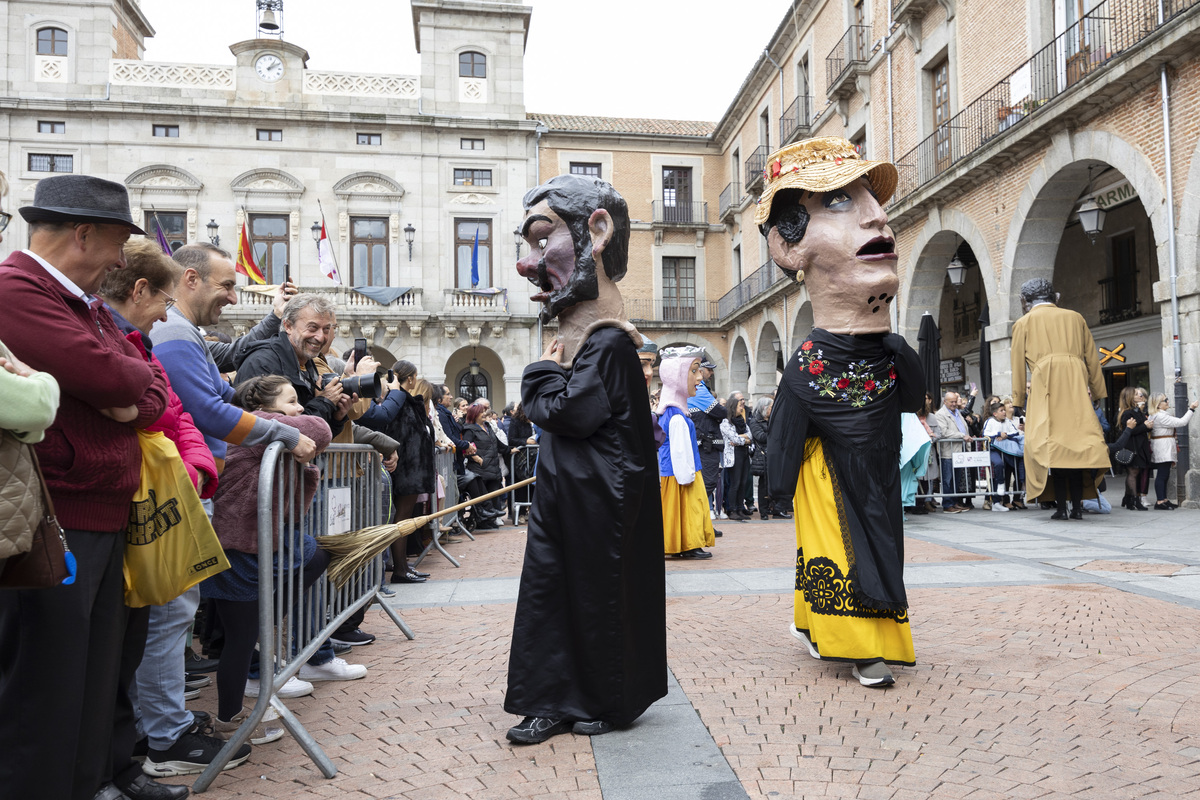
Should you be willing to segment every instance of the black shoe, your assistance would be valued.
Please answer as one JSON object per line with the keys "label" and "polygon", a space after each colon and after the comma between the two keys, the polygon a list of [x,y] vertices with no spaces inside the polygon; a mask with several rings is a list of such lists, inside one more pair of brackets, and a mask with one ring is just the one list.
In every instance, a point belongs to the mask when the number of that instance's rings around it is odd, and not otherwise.
{"label": "black shoe", "polygon": [[752,505],[745,509],[745,512],[750,515],[756,514],[757,508]]}
{"label": "black shoe", "polygon": [[511,742],[525,744],[534,744],[544,742],[556,735],[568,732],[572,729],[573,723],[569,720],[558,720],[536,717],[526,717],[521,723],[509,729],[506,734],[506,738]]}
{"label": "black shoe", "polygon": [[1129,495],[1125,495],[1122,500],[1121,506],[1126,509],[1133,510],[1132,499]]}
{"label": "black shoe", "polygon": [[1061,509],[1057,509],[1050,519],[1055,520],[1068,520],[1068,515],[1066,511]]}
{"label": "black shoe", "polygon": [[[150,749],[147,760],[143,765],[144,772],[155,777],[165,777],[200,773],[211,763],[225,744],[225,741],[203,732],[196,725],[182,736],[167,750]],[[251,745],[243,744],[225,766],[224,769],[230,769],[244,763],[251,753]]]}
{"label": "black shoe", "polygon": [[1146,511],[1149,509],[1141,502],[1140,498],[1133,498],[1131,509],[1142,511]]}
{"label": "black shoe", "polygon": [[426,581],[426,578],[418,576],[415,572],[410,570],[406,572],[393,572],[391,583],[395,584],[400,583],[421,583]]}
{"label": "black shoe", "polygon": [[1083,512],[1081,507],[1076,506],[1072,508],[1068,517],[1072,520],[1083,520]]}
{"label": "black shoe", "polygon": [[201,656],[189,647],[185,652],[185,659],[184,664],[186,672],[195,674],[216,672],[219,663],[218,659],[211,658],[205,658]]}
{"label": "black shoe", "polygon": [[360,628],[356,628],[351,631],[336,633],[330,637],[330,641],[336,644],[341,644],[349,646],[360,646],[372,644],[376,639],[374,635],[364,632]]}
{"label": "black shoe", "polygon": [[208,675],[198,674],[185,674],[185,688],[190,691],[206,687],[212,683],[212,679]]}
{"label": "black shoe", "polygon": [[181,800],[189,795],[190,791],[188,787],[159,783],[152,780],[144,774],[139,774],[127,785],[118,787],[129,800]]}
{"label": "black shoe", "polygon": [[714,529],[714,536],[717,537],[721,537],[723,536],[723,532],[719,530]]}
{"label": "black shoe", "polygon": [[425,578],[429,578],[431,574],[429,573],[422,572],[412,569],[411,572],[419,577]]}
{"label": "black shoe", "polygon": [[335,656],[340,656],[352,652],[352,645],[338,642],[333,642],[331,639],[331,646],[334,652]]}
{"label": "black shoe", "polygon": [[765,520],[763,521],[769,520],[770,516],[771,515],[765,513],[760,515],[761,520]]}
{"label": "black shoe", "polygon": [[[771,516],[777,519],[791,519],[793,515],[789,512],[773,512]],[[921,513],[927,513],[922,511]]]}
{"label": "black shoe", "polygon": [[573,724],[572,728],[572,732],[578,735],[590,736],[601,735],[610,732],[613,728],[612,724],[601,720],[593,720],[589,721],[578,721]]}
{"label": "black shoe", "polygon": [[678,554],[678,557],[686,559],[708,559],[713,557],[713,554],[700,548],[696,548]]}

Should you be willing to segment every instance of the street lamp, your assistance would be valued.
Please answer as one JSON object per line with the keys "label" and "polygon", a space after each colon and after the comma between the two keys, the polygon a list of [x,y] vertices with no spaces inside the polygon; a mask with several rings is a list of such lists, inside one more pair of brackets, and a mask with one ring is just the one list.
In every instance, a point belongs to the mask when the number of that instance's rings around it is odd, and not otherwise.
{"label": "street lamp", "polygon": [[965,281],[965,275],[967,268],[956,253],[954,257],[947,266],[947,274],[951,284],[956,291],[964,285]]}
{"label": "street lamp", "polygon": [[1077,213],[1083,230],[1089,237],[1093,246],[1103,228],[1106,212],[1096,204],[1095,200],[1091,198],[1080,206]]}
{"label": "street lamp", "polygon": [[480,372],[480,365],[475,356],[475,349],[473,346],[472,353],[472,358],[469,363],[469,373],[473,376],[478,376]]}
{"label": "street lamp", "polygon": [[408,253],[409,261],[412,261],[413,251],[413,246],[416,228],[410,223],[406,224],[404,230],[405,240],[408,246]]}
{"label": "street lamp", "polygon": [[210,222],[206,226],[207,231],[210,242],[215,246],[219,246],[220,240],[218,233],[219,229],[219,225],[215,220],[210,218]]}
{"label": "street lamp", "polygon": [[315,221],[310,228],[314,241],[318,246],[321,238],[322,226],[320,221]]}
{"label": "street lamp", "polygon": [[517,258],[519,260],[521,256],[521,250],[524,239],[521,233],[520,229],[515,229],[513,232]]}

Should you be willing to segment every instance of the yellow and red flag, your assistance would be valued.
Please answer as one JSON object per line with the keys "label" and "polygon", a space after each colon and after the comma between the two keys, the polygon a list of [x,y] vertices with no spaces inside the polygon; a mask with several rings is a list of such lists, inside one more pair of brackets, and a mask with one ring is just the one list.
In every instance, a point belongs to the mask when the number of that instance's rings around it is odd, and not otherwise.
{"label": "yellow and red flag", "polygon": [[244,222],[240,235],[235,267],[236,271],[246,276],[256,284],[266,284],[265,279],[254,258],[254,252],[248,237],[247,227]]}

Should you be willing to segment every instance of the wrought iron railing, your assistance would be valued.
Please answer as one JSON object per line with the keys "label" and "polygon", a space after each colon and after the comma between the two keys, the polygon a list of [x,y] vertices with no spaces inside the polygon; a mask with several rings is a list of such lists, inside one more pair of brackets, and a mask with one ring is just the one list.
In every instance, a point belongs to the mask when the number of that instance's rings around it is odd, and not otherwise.
{"label": "wrought iron railing", "polygon": [[718,310],[720,318],[725,318],[735,313],[748,304],[756,297],[766,292],[778,283],[787,279],[787,275],[776,267],[773,261],[768,259],[766,263],[724,295],[718,301]]}
{"label": "wrought iron railing", "polygon": [[787,144],[796,139],[806,136],[811,132],[813,99],[811,96],[798,96],[781,115],[780,120],[781,144]]}
{"label": "wrought iron railing", "polygon": [[742,196],[741,189],[741,184],[735,181],[727,185],[720,194],[719,199],[719,219],[725,219],[732,209],[739,204]]}
{"label": "wrought iron railing", "polygon": [[626,316],[632,323],[691,322],[714,322],[718,320],[718,301],[704,300],[689,300],[628,298],[624,301]]}
{"label": "wrought iron railing", "polygon": [[745,163],[745,187],[747,192],[752,192],[761,186],[764,171],[771,151],[767,145],[760,145],[750,154]]}
{"label": "wrought iron railing", "polygon": [[1131,270],[1116,276],[1103,279],[1097,282],[1101,286],[1102,304],[1100,311],[1100,324],[1110,324],[1141,316],[1140,302],[1137,297],[1137,271]]}
{"label": "wrought iron railing", "polygon": [[868,60],[871,46],[869,26],[852,24],[826,58],[827,72],[827,91],[833,93],[853,65],[864,63]]}
{"label": "wrought iron railing", "polygon": [[653,222],[657,224],[674,225],[707,225],[707,201],[701,201],[673,202],[669,204],[663,201],[656,201],[652,202],[653,210]]}
{"label": "wrought iron railing", "polygon": [[1172,18],[1200,6],[1200,0],[1162,0],[1163,17],[1159,20],[1159,0],[1104,0],[1092,11],[958,113],[898,160],[899,182],[893,203],[899,202],[998,136],[1017,126],[1066,90],[1140,42]]}

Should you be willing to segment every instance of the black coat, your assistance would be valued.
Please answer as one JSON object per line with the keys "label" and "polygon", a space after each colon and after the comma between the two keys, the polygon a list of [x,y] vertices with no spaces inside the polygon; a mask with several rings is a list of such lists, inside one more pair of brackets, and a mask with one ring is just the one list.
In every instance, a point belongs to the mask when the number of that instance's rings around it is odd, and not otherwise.
{"label": "black coat", "polygon": [[1146,427],[1147,414],[1135,408],[1130,408],[1121,413],[1118,423],[1118,430],[1124,431],[1127,421],[1132,418],[1137,421],[1127,446],[1134,454],[1133,458],[1127,466],[1131,468],[1145,469],[1150,465],[1152,456],[1149,438],[1150,429]]}
{"label": "black coat", "polygon": [[409,395],[399,388],[403,402],[397,415],[382,431],[399,443],[397,468],[392,475],[393,494],[399,496],[427,493],[435,493],[437,485],[434,458],[435,451],[433,425],[425,410],[424,400],[420,396]]}
{"label": "black coat", "polygon": [[505,710],[515,715],[607,721],[617,726],[630,723],[667,692],[663,534],[658,468],[645,381],[632,339],[621,329],[606,326],[591,334],[583,343],[569,371],[546,359],[527,366],[522,380],[522,406],[528,416],[542,430],[537,489],[533,496],[512,640]]}
{"label": "black coat", "polygon": [[766,473],[766,459],[769,424],[767,420],[753,414],[747,421],[755,449],[751,459],[750,466],[751,474],[763,477]]}
{"label": "black coat", "polygon": [[345,424],[345,418],[335,419],[336,405],[318,394],[319,376],[312,359],[301,369],[296,354],[284,330],[274,336],[254,343],[247,348],[237,368],[237,383],[259,376],[272,375],[286,377],[295,389],[298,401],[304,408],[304,414],[320,417],[326,421],[335,437],[341,432]]}
{"label": "black coat", "polygon": [[482,464],[476,462],[468,457],[467,468],[484,480],[496,481],[501,480],[502,476],[500,465],[501,454],[499,441],[491,431],[490,426],[473,423],[464,426],[462,432],[463,440],[476,445],[476,455],[482,459]]}
{"label": "black coat", "polygon": [[454,461],[456,474],[462,475],[465,469],[463,461],[469,444],[462,436],[461,425],[450,410],[441,404],[436,404],[435,406],[443,431],[455,446],[455,457]]}

